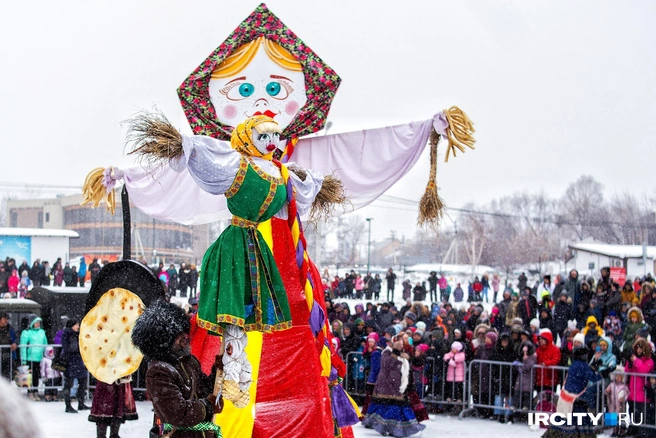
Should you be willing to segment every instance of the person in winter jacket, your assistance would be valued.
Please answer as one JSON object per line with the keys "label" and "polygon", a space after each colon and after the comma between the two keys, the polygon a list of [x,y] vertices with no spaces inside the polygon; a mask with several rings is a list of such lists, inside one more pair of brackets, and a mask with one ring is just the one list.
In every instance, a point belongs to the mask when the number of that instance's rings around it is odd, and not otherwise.
{"label": "person in winter jacket", "polygon": [[[474,398],[474,402],[478,404],[490,405],[494,404],[494,395],[491,364],[486,363],[492,359],[494,350],[498,337],[494,331],[488,331],[484,335],[484,342],[476,348],[474,358],[483,362],[476,362],[472,364],[472,391]],[[488,408],[477,408],[478,416],[482,418],[490,418],[493,414],[493,410]]]}
{"label": "person in winter jacket", "polygon": [[[624,367],[618,366],[613,374],[613,381],[606,388],[604,392],[607,398],[607,408],[609,413],[626,413],[627,409],[626,404],[629,393],[629,388],[626,382]],[[625,436],[626,429],[622,426],[614,427],[612,436]]]}
{"label": "person in winter jacket", "polygon": [[532,372],[533,366],[537,363],[537,359],[535,347],[533,343],[529,341],[525,341],[520,344],[519,349],[519,360],[513,363],[518,367],[519,372],[515,384],[514,389],[513,406],[517,408],[528,409],[530,405],[532,397],[531,392],[533,391]]}
{"label": "person in winter jacket", "polygon": [[90,280],[92,284],[94,283],[97,276],[100,271],[101,267],[99,263],[97,258],[94,258],[91,264],[89,264],[88,269],[90,273]]}
{"label": "person in winter jacket", "polygon": [[597,319],[593,315],[589,315],[586,321],[586,325],[581,332],[585,335],[585,342],[586,346],[590,346],[593,342],[596,343],[600,337],[604,336],[605,332],[599,324]]}
{"label": "person in winter jacket", "polygon": [[54,286],[61,287],[64,281],[64,271],[62,266],[60,262],[54,264],[52,271],[53,278],[53,282]]}
{"label": "person in winter jacket", "polygon": [[623,345],[624,358],[627,360],[631,353],[631,349],[635,342],[638,331],[646,325],[643,316],[642,310],[636,306],[629,309],[627,316],[627,323],[624,330]]}
{"label": "person in winter jacket", "polygon": [[[629,412],[635,415],[636,419],[641,417],[646,419],[648,408],[648,400],[646,388],[648,382],[646,377],[638,375],[629,375],[629,393],[628,400]],[[646,374],[654,372],[654,362],[651,357],[651,345],[644,339],[639,339],[635,341],[631,350],[632,354],[626,364],[626,371],[629,373],[636,373]]]}
{"label": "person in winter jacket", "polygon": [[9,348],[5,347],[0,350],[1,358],[1,362],[0,364],[2,372],[2,377],[4,377],[8,380],[12,380],[10,374],[13,367],[12,364],[16,359],[17,339],[15,331],[9,323],[9,314],[4,311],[0,311],[0,345],[9,346]]}
{"label": "person in winter jacket", "polygon": [[[588,364],[589,349],[585,346],[574,348],[572,365],[569,368],[566,380],[564,383],[562,392],[573,394],[575,398],[572,409],[573,413],[584,414],[588,412],[588,409],[595,409],[595,406],[590,406],[584,398],[580,397],[576,398],[575,395],[582,393],[590,384],[599,380],[599,376],[592,370]],[[585,437],[592,437],[596,436],[593,430],[591,421],[587,415],[583,415],[580,426],[576,420],[572,425],[551,425],[544,434],[542,438]]]}
{"label": "person in winter jacket", "polygon": [[75,286],[75,281],[76,283],[77,279],[73,272],[73,269],[71,268],[69,263],[66,263],[64,268],[63,271],[63,275],[64,285],[67,287],[71,287]]}
{"label": "person in winter jacket", "polygon": [[11,272],[11,276],[7,279],[7,283],[8,291],[13,297],[17,297],[20,281],[20,279],[18,275],[18,271],[15,269]]}
{"label": "person in winter jacket", "polygon": [[571,305],[568,301],[568,295],[563,293],[558,298],[553,310],[553,317],[554,329],[553,333],[559,335],[562,340],[564,332],[567,328],[568,321],[575,319],[573,310]]}
{"label": "person in winter jacket", "polygon": [[340,353],[342,357],[345,361],[349,360],[348,353],[356,352],[361,346],[363,342],[363,339],[355,335],[355,327],[353,323],[346,323],[342,328],[341,352]]}
{"label": "person in winter jacket", "polygon": [[644,301],[642,306],[645,322],[649,325],[651,334],[652,340],[656,340],[656,289],[651,289],[651,297],[644,297],[649,298]]}
{"label": "person in winter jacket", "polygon": [[547,389],[553,391],[559,383],[559,371],[554,369],[550,369],[550,367],[559,365],[561,357],[560,350],[553,342],[553,336],[551,331],[547,329],[543,329],[539,332],[538,339],[539,345],[537,349],[537,364],[543,366],[544,368],[537,369],[535,373],[536,377],[536,386],[539,391]]}
{"label": "person in winter jacket", "polygon": [[541,307],[539,315],[539,325],[540,329],[549,329],[552,333],[559,334],[556,330],[551,313],[549,309],[545,307]]}
{"label": "person in winter jacket", "polygon": [[367,414],[362,421],[364,428],[372,428],[384,436],[390,435],[399,437],[405,437],[413,435],[423,430],[426,427],[418,422],[407,398],[407,392],[411,381],[410,372],[409,356],[403,351],[403,340],[399,334],[392,339],[392,345],[385,348],[381,355],[381,364],[371,403],[368,407]]}
{"label": "person in winter jacket", "polygon": [[561,295],[564,294],[569,298],[571,298],[575,307],[580,299],[580,293],[581,283],[579,277],[578,270],[572,269],[564,283],[564,286]]}
{"label": "person in winter jacket", "polygon": [[223,412],[223,397],[216,398],[212,393],[217,373],[223,373],[223,361],[221,356],[217,356],[210,377],[203,373],[199,361],[191,353],[189,342],[190,323],[183,309],[171,303],[158,301],[150,305],[136,321],[132,334],[132,342],[143,354],[148,363],[148,369],[146,373],[146,389],[152,401],[157,425],[151,429],[151,436],[161,436],[167,432],[175,438],[216,438],[220,436],[220,429],[212,423],[213,414]]}
{"label": "person in winter jacket", "polygon": [[518,315],[523,321],[524,328],[529,329],[529,325],[531,320],[536,317],[538,305],[536,298],[530,293],[530,289],[526,288],[521,294],[521,298],[519,302],[517,307]]}
{"label": "person in winter jacket", "polygon": [[67,363],[66,370],[64,374],[64,390],[65,412],[70,413],[78,413],[71,405],[71,392],[75,379],[78,379],[77,395],[78,405],[78,410],[89,410],[90,408],[84,404],[86,394],[88,373],[81,356],[79,346],[79,323],[73,319],[69,319],[66,323],[66,327],[62,339],[62,350],[61,354]]}
{"label": "person in winter jacket", "polygon": [[465,378],[465,354],[463,350],[463,343],[456,341],[452,343],[450,352],[444,355],[444,361],[447,365],[447,369],[445,395],[448,401],[460,402],[463,397],[463,386]]}
{"label": "person in winter jacket", "polygon": [[500,279],[499,275],[495,272],[491,281],[491,286],[493,290],[493,303],[496,303],[497,301],[498,294],[500,285]]}
{"label": "person in winter jacket", "polygon": [[519,317],[518,309],[519,301],[519,293],[514,290],[511,294],[511,300],[505,308],[505,325],[508,327],[512,327],[514,319]]}
{"label": "person in winter jacket", "polygon": [[[55,357],[55,352],[52,346],[47,346],[44,351],[44,354],[40,364],[40,372],[41,378],[44,382],[46,387],[54,387],[61,386],[61,374],[59,371],[52,369],[52,361]],[[45,402],[58,401],[58,393],[57,388],[53,388],[49,389],[45,389]]]}
{"label": "person in winter jacket", "polygon": [[621,291],[621,303],[630,303],[631,306],[635,306],[639,304],[639,300],[631,282],[627,281],[624,285]]}
{"label": "person in winter jacket", "polygon": [[40,376],[40,364],[47,342],[46,334],[42,327],[42,319],[34,315],[30,315],[30,324],[28,329],[22,331],[20,339],[20,355],[22,365],[28,365],[32,373],[32,388],[28,390],[28,397],[32,400],[40,400],[37,389]]}
{"label": "person in winter jacket", "polygon": [[[494,396],[494,402],[495,406],[499,405],[503,406],[504,402],[511,403],[512,389],[511,385],[514,376],[511,368],[507,366],[492,366],[492,373]],[[506,331],[500,335],[491,357],[491,361],[511,363],[516,360],[516,354],[509,335]],[[507,420],[506,416],[501,415],[498,420],[503,423]]]}
{"label": "person in winter jacket", "polygon": [[363,415],[366,415],[370,403],[372,398],[375,385],[380,371],[381,355],[384,348],[380,341],[379,337],[376,333],[372,333],[368,337],[367,341],[368,347],[365,354],[368,354],[369,368],[369,375],[368,375],[365,387],[365,399],[361,411]]}
{"label": "person in winter jacket", "polygon": [[84,257],[80,257],[80,261],[79,268],[77,271],[77,275],[79,284],[80,287],[84,287],[85,283],[85,280],[87,272],[87,266]]}
{"label": "person in winter jacket", "polygon": [[582,304],[586,312],[589,307],[590,300],[595,296],[594,292],[591,288],[590,284],[586,281],[581,283],[580,287],[579,300],[575,303],[575,307]]}
{"label": "person in winter jacket", "polygon": [[554,287],[551,281],[551,276],[549,275],[544,275],[542,283],[539,284],[537,290],[537,296],[542,297],[544,292],[548,292],[547,293],[550,297],[553,293]]}
{"label": "person in winter jacket", "polygon": [[460,283],[456,283],[458,284],[453,292],[454,300],[456,302],[462,302],[464,297],[464,292],[462,288]]}

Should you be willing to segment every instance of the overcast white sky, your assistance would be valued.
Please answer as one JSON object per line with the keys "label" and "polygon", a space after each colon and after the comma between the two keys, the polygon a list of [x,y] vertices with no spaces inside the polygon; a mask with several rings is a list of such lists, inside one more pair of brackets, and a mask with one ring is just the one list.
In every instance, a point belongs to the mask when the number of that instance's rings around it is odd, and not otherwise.
{"label": "overcast white sky", "polygon": [[[343,78],[330,114],[334,132],[383,126],[428,118],[434,113],[455,104],[466,110],[476,125],[477,149],[438,166],[438,184],[448,205],[459,207],[469,201],[481,202],[520,190],[542,191],[560,197],[568,184],[585,172],[603,183],[609,193],[628,190],[641,195],[654,190],[652,174],[656,128],[656,60],[654,42],[656,38],[656,2],[648,1],[424,1],[310,1],[270,0],[266,4]],[[0,31],[0,119],[3,128],[0,182],[81,185],[88,170],[99,166],[132,164],[132,159],[124,157],[123,132],[118,124],[139,109],[158,105],[180,129],[188,129],[175,90],[183,80],[257,5],[258,1],[59,1],[3,2],[0,10],[4,19]],[[414,231],[416,212],[392,210],[380,203],[361,211],[361,216],[374,217],[372,238],[386,237],[393,228],[408,236]],[[419,200],[428,176],[427,158],[388,192],[392,195]]]}

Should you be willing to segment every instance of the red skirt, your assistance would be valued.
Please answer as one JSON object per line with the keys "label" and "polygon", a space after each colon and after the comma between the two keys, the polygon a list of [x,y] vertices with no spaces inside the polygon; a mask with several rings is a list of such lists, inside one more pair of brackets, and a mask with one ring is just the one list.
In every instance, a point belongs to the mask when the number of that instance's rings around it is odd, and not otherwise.
{"label": "red skirt", "polygon": [[135,402],[132,392],[132,387],[130,383],[115,383],[110,385],[97,380],[90,414],[88,420],[92,422],[101,423],[109,423],[116,419],[122,422],[134,420],[138,419]]}

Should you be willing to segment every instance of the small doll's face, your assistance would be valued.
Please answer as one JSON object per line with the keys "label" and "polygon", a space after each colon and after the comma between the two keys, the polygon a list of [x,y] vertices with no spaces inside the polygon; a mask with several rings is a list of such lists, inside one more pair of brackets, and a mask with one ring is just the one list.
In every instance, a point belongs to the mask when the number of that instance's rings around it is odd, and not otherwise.
{"label": "small doll's face", "polygon": [[210,80],[209,85],[210,99],[214,107],[219,121],[227,126],[235,126],[251,116],[262,114],[273,118],[284,131],[307,101],[305,86],[305,78],[302,71],[293,71],[285,69],[271,60],[262,45],[254,57],[243,70],[228,77]]}
{"label": "small doll's face", "polygon": [[263,156],[271,153],[277,149],[280,145],[280,136],[279,132],[270,130],[265,130],[262,132],[258,132],[254,130],[253,133],[253,144]]}

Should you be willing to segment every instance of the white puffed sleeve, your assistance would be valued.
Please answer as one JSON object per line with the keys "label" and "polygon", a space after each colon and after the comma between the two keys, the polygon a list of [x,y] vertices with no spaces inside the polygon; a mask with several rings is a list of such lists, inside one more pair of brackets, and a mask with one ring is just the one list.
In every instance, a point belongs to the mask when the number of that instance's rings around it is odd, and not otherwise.
{"label": "white puffed sleeve", "polygon": [[[295,195],[297,208],[297,212],[302,216],[306,215],[310,210],[315,199],[321,188],[324,179],[323,175],[308,169],[304,169],[307,174],[305,180],[301,180],[295,173],[290,170],[289,175],[292,185],[295,190]],[[283,219],[287,219],[287,203],[275,216]],[[294,166],[294,163],[288,163],[287,166]]]}
{"label": "white puffed sleeve", "polygon": [[187,169],[194,180],[202,190],[214,195],[224,194],[231,186],[238,170],[241,157],[241,154],[234,150],[229,143],[206,136],[187,136],[183,134],[183,144],[184,154],[180,157],[170,160],[169,164],[172,169],[179,173]]}

